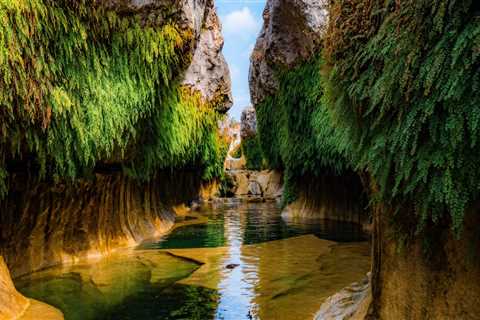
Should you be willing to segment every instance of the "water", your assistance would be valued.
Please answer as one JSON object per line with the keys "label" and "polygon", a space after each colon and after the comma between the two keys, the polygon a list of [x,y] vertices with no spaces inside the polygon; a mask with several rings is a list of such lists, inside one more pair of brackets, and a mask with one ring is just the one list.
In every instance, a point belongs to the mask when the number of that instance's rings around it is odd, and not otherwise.
{"label": "water", "polygon": [[334,241],[347,242],[367,240],[367,238],[360,225],[353,223],[339,222],[330,220],[312,219],[285,221],[281,216],[281,210],[275,202],[257,203],[244,204],[239,201],[234,201],[221,204],[213,209],[205,209],[203,213],[208,217],[208,222],[204,224],[195,224],[176,229],[168,236],[155,241],[146,242],[140,246],[145,249],[197,248],[223,246],[234,240],[244,245],[255,244],[275,240],[284,239],[300,235],[313,234],[320,238]]}
{"label": "water", "polygon": [[361,279],[369,267],[369,249],[363,234],[360,227],[353,224],[314,220],[287,223],[281,218],[279,208],[273,203],[261,203],[249,204],[236,202],[205,208],[198,214],[194,214],[180,219],[184,225],[173,230],[168,236],[146,242],[134,250],[126,250],[108,258],[82,265],[49,269],[18,280],[16,284],[22,293],[60,308],[68,320],[133,319],[190,319],[195,320],[218,319],[230,320],[265,319],[310,319],[324,299],[354,281]]}

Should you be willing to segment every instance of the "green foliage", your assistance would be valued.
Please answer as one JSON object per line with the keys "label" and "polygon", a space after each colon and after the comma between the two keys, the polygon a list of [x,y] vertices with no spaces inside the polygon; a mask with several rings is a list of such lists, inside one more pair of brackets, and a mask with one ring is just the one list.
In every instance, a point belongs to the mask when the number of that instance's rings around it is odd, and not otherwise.
{"label": "green foliage", "polygon": [[353,158],[359,169],[367,169],[378,184],[382,200],[394,205],[414,204],[418,230],[429,221],[436,223],[445,217],[450,217],[452,227],[457,233],[461,231],[465,209],[480,195],[480,150],[478,143],[480,132],[480,8],[477,2],[457,0],[441,1],[411,0],[399,2],[392,1],[336,0],[331,9],[331,16],[326,45],[327,60],[333,69],[328,84],[327,96],[335,117],[350,129],[351,150]]}
{"label": "green foliage", "polygon": [[242,139],[241,146],[241,151],[245,158],[246,162],[246,168],[250,170],[261,170],[265,168],[263,155],[261,147],[256,134],[255,136]]}
{"label": "green foliage", "polygon": [[285,186],[284,199],[287,203],[293,201],[296,195],[295,182],[301,177],[307,175],[317,176],[327,171],[336,173],[340,173],[349,167],[346,130],[339,130],[329,111],[323,102],[324,88],[324,78],[321,71],[323,63],[320,55],[290,71],[279,72],[279,89],[276,94],[266,98],[260,105],[256,106],[258,133],[261,148],[270,168],[284,169],[284,178]]}
{"label": "green foliage", "polygon": [[[191,58],[184,50],[191,45],[192,35],[168,21],[158,24],[156,16],[143,17],[131,15],[118,15],[93,1],[47,0],[0,0],[0,139],[0,148],[8,154],[4,160],[0,159],[0,172],[4,171],[1,163],[7,160],[32,159],[39,168],[41,176],[52,175],[56,177],[73,179],[92,171],[98,161],[127,163],[128,172],[140,178],[148,178],[157,169],[172,167],[198,165],[204,169],[203,176],[208,179],[218,175],[224,159],[219,159],[224,149],[216,132],[216,122],[219,116],[196,95],[185,94],[179,85],[178,77]],[[0,187],[5,179],[3,172],[0,176]]]}

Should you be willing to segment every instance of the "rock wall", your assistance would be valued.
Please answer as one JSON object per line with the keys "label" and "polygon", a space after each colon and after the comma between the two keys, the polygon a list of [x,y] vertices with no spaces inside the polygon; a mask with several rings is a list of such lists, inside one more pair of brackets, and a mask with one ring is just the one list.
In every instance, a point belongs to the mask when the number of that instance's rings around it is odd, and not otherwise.
{"label": "rock wall", "polygon": [[355,174],[351,173],[350,175],[338,176],[325,175],[315,178],[304,177],[296,182],[298,191],[297,199],[286,207],[282,213],[282,217],[290,219],[299,218],[316,218],[358,223],[369,229],[369,220],[368,211],[366,210],[367,204],[366,196],[363,191],[361,182]]}
{"label": "rock wall", "polygon": [[277,68],[290,68],[312,56],[318,49],[321,42],[321,38],[327,23],[327,2],[323,0],[268,0],[263,13],[264,24],[255,45],[251,58],[249,77],[251,98],[254,105],[258,104],[267,96],[274,93],[278,87],[278,81],[274,73]]}
{"label": "rock wall", "polygon": [[5,258],[14,276],[16,276],[63,262],[73,262],[109,253],[115,248],[131,246],[146,238],[157,236],[169,230],[174,223],[176,209],[189,204],[191,200],[209,196],[211,187],[202,185],[201,179],[192,172],[161,173],[149,183],[141,183],[126,177],[119,173],[107,174],[99,174],[93,179],[80,181],[72,185],[58,184],[52,186],[46,183],[35,183],[25,176],[18,174],[12,178],[12,189],[7,199],[0,204],[0,226],[0,252]]}
{"label": "rock wall", "polygon": [[374,220],[372,288],[373,299],[371,311],[374,318],[385,319],[479,319],[480,309],[478,302],[478,297],[480,293],[480,243],[478,233],[475,229],[478,224],[478,207],[468,213],[461,239],[457,239],[452,233],[450,228],[436,228],[432,230],[430,237],[432,242],[428,244],[424,241],[416,237],[403,247],[390,223],[391,211],[381,208],[376,209]]}
{"label": "rock wall", "polygon": [[[93,155],[90,164],[96,170],[84,170],[72,180],[58,177],[54,182],[48,167],[45,178],[38,178],[35,155],[30,153],[26,147],[18,147],[20,154],[4,159],[3,152],[7,153],[2,144],[0,162],[5,161],[6,175],[0,175],[7,183],[7,193],[5,197],[0,191],[0,254],[4,257],[14,277],[19,275],[64,262],[74,262],[94,256],[105,254],[118,247],[130,246],[144,239],[165,232],[173,225],[176,206],[182,207],[199,198],[210,198],[217,188],[215,181],[211,184],[202,183],[200,173],[193,172],[195,163],[181,164],[175,173],[169,164],[170,173],[160,172],[147,180],[140,175],[122,173],[122,164],[135,158],[130,149],[118,155],[114,152],[106,158],[96,159]],[[182,42],[179,51],[183,56],[175,57],[181,62],[176,70],[161,69],[163,78],[199,94],[208,107],[216,108],[217,113],[225,113],[231,105],[230,76],[228,67],[222,53],[223,41],[220,24],[215,9],[213,0],[156,1],[148,0],[100,0],[91,5],[105,6],[119,17],[137,16],[142,26],[155,27],[175,23],[188,41]],[[145,139],[139,138],[140,146],[151,138],[151,124],[144,125],[141,114],[132,119],[137,135],[146,135]],[[175,144],[176,149],[164,151],[163,158],[174,158],[182,147]],[[69,10],[78,4],[67,2],[58,6],[67,6]],[[177,119],[176,123],[163,124],[166,130],[182,121]],[[75,159],[81,155],[66,155]],[[189,109],[202,106],[188,105]],[[210,164],[201,163],[202,168]],[[80,107],[78,113],[85,112]],[[125,112],[121,116],[131,116]],[[47,133],[50,128],[43,128]]]}

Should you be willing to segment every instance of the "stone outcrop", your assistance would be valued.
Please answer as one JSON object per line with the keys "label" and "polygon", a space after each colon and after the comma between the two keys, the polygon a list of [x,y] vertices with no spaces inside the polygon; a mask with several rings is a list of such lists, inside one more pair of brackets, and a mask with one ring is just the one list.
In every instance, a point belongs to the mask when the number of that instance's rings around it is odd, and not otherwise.
{"label": "stone outcrop", "polygon": [[233,103],[231,91],[231,81],[228,66],[222,52],[223,44],[223,39],[219,19],[213,7],[209,6],[206,11],[206,16],[195,51],[192,62],[185,74],[183,84],[201,93],[206,100],[217,99],[222,102],[220,105],[220,112],[226,112],[231,107]]}
{"label": "stone outcrop", "polygon": [[257,130],[256,123],[256,116],[255,109],[252,107],[248,107],[243,110],[241,116],[241,121],[240,134],[242,139],[250,137],[255,136]]}
{"label": "stone outcrop", "polygon": [[369,276],[367,276],[360,282],[353,283],[334,295],[326,299],[315,316],[314,320],[363,320],[367,315],[369,306],[371,302],[371,298]]}
{"label": "stone outcrop", "polygon": [[12,281],[7,267],[2,257],[0,255],[0,320],[36,320],[41,319],[56,320],[60,320],[64,319],[62,312],[50,306],[35,300],[26,298],[16,290]]}
{"label": "stone outcrop", "polygon": [[232,192],[236,197],[257,200],[273,200],[278,199],[281,197],[283,190],[283,182],[281,173],[273,170],[254,171],[246,170],[233,170],[226,173],[232,178],[234,185]]}
{"label": "stone outcrop", "polygon": [[322,0],[268,0],[263,14],[264,24],[251,56],[251,61],[249,78],[252,103],[256,106],[267,96],[275,92],[278,86],[274,71],[279,68],[290,68],[298,63],[307,59],[318,50],[323,33],[327,23],[327,9],[328,1]]}

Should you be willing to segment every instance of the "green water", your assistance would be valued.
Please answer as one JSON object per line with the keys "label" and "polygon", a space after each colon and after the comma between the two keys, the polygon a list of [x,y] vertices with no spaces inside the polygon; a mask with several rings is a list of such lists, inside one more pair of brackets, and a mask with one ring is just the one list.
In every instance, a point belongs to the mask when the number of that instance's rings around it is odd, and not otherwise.
{"label": "green water", "polygon": [[[15,284],[24,295],[49,303],[63,311],[67,320],[180,319],[202,320],[213,319],[233,320],[264,319],[278,319],[272,310],[285,313],[284,319],[304,319],[303,310],[287,311],[294,301],[300,300],[313,311],[324,298],[365,274],[368,268],[368,252],[365,245],[347,244],[365,239],[360,227],[353,224],[316,220],[288,223],[281,219],[279,208],[273,203],[248,204],[244,203],[230,203],[204,208],[199,215],[207,218],[207,223],[187,225],[176,229],[167,236],[145,242],[137,248],[122,251],[103,259],[85,264],[52,268],[18,279]],[[183,250],[188,250],[188,254],[215,257],[209,260],[210,273],[191,278],[193,274],[200,271],[202,264],[191,259],[179,257]],[[336,245],[319,239],[342,241],[345,245]],[[342,276],[335,275],[335,270],[341,270]],[[188,221],[194,217],[183,217]],[[303,262],[309,266],[300,267]],[[328,254],[339,251],[334,255]]]}

